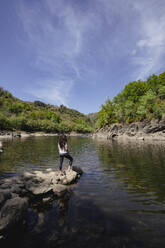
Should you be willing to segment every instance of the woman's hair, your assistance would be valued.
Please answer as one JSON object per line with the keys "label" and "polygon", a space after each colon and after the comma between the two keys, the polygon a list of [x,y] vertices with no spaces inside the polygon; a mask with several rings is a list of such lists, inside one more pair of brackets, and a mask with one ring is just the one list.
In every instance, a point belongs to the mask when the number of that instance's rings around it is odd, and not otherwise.
{"label": "woman's hair", "polygon": [[63,134],[59,136],[59,142],[60,148],[64,148],[65,144],[67,143],[67,139],[66,135]]}

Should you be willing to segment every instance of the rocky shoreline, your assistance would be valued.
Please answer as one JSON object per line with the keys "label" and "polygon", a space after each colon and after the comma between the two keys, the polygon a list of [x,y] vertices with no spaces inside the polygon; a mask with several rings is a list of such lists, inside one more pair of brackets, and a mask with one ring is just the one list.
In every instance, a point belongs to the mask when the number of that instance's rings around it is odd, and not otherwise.
{"label": "rocky shoreline", "polygon": [[76,182],[80,178],[83,173],[81,169],[77,167],[73,167],[73,170],[65,170],[62,176],[59,171],[56,171],[50,168],[42,171],[25,172],[17,176],[14,176],[10,178],[5,178],[0,181],[0,240],[4,240],[7,236],[10,231],[19,223],[24,221],[25,216],[31,203],[36,204],[38,203],[43,206],[49,202],[65,195],[70,191],[70,185]]}
{"label": "rocky shoreline", "polygon": [[[49,136],[57,136],[60,134],[56,133],[52,133],[36,132],[32,132],[16,131],[0,131],[0,140],[5,139],[10,139],[19,137],[20,138],[32,137]],[[69,136],[91,136],[91,134],[89,133],[80,133],[73,132],[66,134]]]}
{"label": "rocky shoreline", "polygon": [[114,124],[107,126],[107,127],[96,130],[94,134],[93,133],[93,138],[101,138],[111,140],[117,139],[118,140],[125,139],[136,140],[134,139],[141,140],[150,140],[165,141],[165,120],[157,121],[159,120],[153,120],[155,121],[141,122],[134,123],[128,124]]}

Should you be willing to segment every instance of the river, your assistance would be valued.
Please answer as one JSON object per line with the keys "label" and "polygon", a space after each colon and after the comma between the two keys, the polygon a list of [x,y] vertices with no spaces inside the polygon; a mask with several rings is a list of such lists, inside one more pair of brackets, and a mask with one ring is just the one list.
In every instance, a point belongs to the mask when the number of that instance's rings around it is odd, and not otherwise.
{"label": "river", "polygon": [[[44,207],[34,206],[29,208],[26,217],[24,225],[14,230],[10,240],[16,248],[31,248],[76,247],[85,248],[89,247],[102,248],[106,247],[123,248],[129,247],[132,248],[164,247],[165,239],[165,143],[147,143],[143,141],[122,142],[97,140],[87,137],[70,137],[68,140],[68,145],[74,160],[74,165],[81,167],[84,171],[83,175],[76,185],[72,186],[70,192],[66,197],[53,201]],[[23,171],[40,170],[44,170],[47,168],[58,168],[57,137],[28,137],[30,138],[7,140],[3,141],[4,153],[0,154],[0,178],[16,175]],[[67,168],[67,160],[64,160],[63,168]]]}

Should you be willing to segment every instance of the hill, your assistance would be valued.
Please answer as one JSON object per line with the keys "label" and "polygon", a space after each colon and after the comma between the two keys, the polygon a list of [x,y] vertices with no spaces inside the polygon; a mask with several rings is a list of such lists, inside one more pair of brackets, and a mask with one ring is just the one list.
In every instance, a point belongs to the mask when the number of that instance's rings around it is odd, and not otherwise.
{"label": "hill", "polygon": [[23,101],[14,97],[11,93],[7,91],[0,87],[0,130],[19,130],[33,132],[37,131],[52,132],[69,132],[73,131],[81,133],[85,133],[93,131],[92,125],[93,126],[92,120],[83,114],[73,109],[68,108],[63,105],[59,106],[49,105],[51,104],[46,104],[40,101],[28,102]]}
{"label": "hill", "polygon": [[165,119],[165,71],[159,75],[153,75],[149,77],[146,81],[134,81],[127,84],[121,93],[114,97],[112,101],[109,99],[106,100],[105,104],[102,105],[101,109],[98,114],[97,127],[100,128],[107,126],[113,123],[128,123],[148,121],[155,120],[159,120]]}

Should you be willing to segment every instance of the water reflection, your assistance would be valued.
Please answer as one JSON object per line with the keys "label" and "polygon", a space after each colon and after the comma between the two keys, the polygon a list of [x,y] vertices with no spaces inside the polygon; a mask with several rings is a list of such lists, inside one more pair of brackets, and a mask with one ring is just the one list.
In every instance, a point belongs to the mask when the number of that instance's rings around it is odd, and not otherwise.
{"label": "water reflection", "polygon": [[127,247],[144,248],[151,247],[151,243],[149,240],[149,227],[142,227],[141,223],[136,223],[133,219],[129,219],[121,214],[113,213],[106,214],[89,200],[83,200],[79,199],[79,204],[75,204],[74,199],[74,194],[70,194],[70,198],[62,199],[53,202],[53,207],[44,211],[36,211],[33,209],[29,209],[27,220],[28,226],[25,226],[25,231],[21,240],[19,235],[15,241],[16,236],[11,240],[18,248],[41,247],[39,248],[50,247],[48,248],[59,247],[61,248],[66,247],[70,248],[73,247],[93,247],[97,248],[104,247]]}
{"label": "water reflection", "polygon": [[98,146],[98,150],[99,158],[102,162],[101,165],[107,175],[111,175],[114,174],[117,179],[119,179],[122,185],[123,189],[127,190],[129,194],[136,194],[136,200],[148,205],[153,204],[157,202],[165,203],[165,181],[164,183],[165,175],[165,143],[160,143],[152,144],[147,142],[141,141],[137,142],[121,142],[114,141],[110,142],[100,142]]}
{"label": "water reflection", "polygon": [[[143,141],[133,142],[123,142],[97,141],[89,138],[73,137],[68,139],[69,144],[74,161],[74,165],[80,166],[83,170],[84,174],[75,187],[71,186],[71,192],[63,198],[45,201],[44,205],[39,203],[31,205],[28,211],[24,225],[19,227],[11,234],[11,239],[17,248],[56,247],[99,247],[128,247],[133,248],[146,247],[163,247],[165,242],[164,234],[165,230],[164,222],[165,220],[165,195],[164,191],[165,165],[165,143],[148,143]],[[57,137],[34,137],[23,140],[18,139],[4,142],[5,151],[0,158],[0,173],[1,177],[19,173],[23,170],[44,170],[49,167],[58,168]],[[63,165],[67,167],[67,160]]]}

